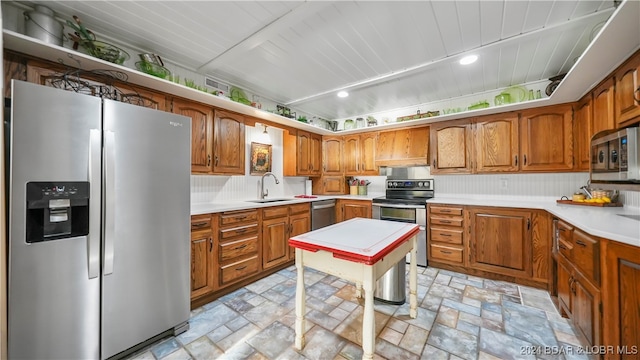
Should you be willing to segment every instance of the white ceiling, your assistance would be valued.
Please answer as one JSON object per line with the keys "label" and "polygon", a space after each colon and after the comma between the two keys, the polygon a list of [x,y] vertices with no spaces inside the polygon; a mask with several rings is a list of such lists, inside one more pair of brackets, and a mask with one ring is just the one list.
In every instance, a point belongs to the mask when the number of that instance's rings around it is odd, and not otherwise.
{"label": "white ceiling", "polygon": [[[46,1],[45,5],[65,19],[77,14],[90,29],[140,49],[146,49],[186,68],[218,79],[311,114],[330,119],[342,118],[437,101],[545,79],[568,72],[614,9],[614,1],[546,0],[467,0],[463,1],[156,1]],[[466,68],[457,63],[461,56],[469,53],[478,54],[479,60]],[[334,96],[338,89],[348,89],[351,95],[344,100]],[[31,6],[42,1],[20,1]]]}

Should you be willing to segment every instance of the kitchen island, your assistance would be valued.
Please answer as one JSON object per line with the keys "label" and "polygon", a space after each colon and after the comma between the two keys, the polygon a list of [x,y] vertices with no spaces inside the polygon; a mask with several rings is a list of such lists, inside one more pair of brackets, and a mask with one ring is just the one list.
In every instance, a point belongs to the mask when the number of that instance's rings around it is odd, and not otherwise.
{"label": "kitchen island", "polygon": [[290,238],[289,243],[295,250],[297,274],[296,300],[295,347],[300,351],[304,346],[305,322],[305,304],[304,267],[307,266],[352,282],[356,283],[356,296],[361,297],[364,288],[364,307],[362,341],[364,359],[372,359],[375,346],[375,331],[373,295],[376,280],[399,261],[403,260],[407,253],[411,253],[410,277],[410,316],[414,319],[417,315],[417,264],[416,257],[418,225],[412,224],[360,218],[359,217]]}

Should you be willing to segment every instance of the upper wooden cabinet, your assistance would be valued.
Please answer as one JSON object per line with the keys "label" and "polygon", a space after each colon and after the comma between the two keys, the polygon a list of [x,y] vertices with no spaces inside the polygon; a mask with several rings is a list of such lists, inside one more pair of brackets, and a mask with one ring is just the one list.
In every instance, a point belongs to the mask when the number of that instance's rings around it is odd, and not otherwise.
{"label": "upper wooden cabinet", "polygon": [[452,121],[441,124],[433,124],[430,131],[431,157],[431,174],[471,173],[472,169],[471,156],[472,152],[473,140],[472,123],[467,119],[462,120]]}
{"label": "upper wooden cabinet", "polygon": [[214,143],[213,152],[213,172],[220,174],[228,174],[245,175],[245,131],[244,116],[237,114],[219,110],[215,110],[213,138]]}
{"label": "upper wooden cabinet", "polygon": [[555,171],[572,170],[574,158],[573,145],[573,122],[572,118],[573,112],[571,105],[558,105],[527,110],[522,112],[520,122],[520,143],[521,163],[520,167],[522,171]]}
{"label": "upper wooden cabinet", "polygon": [[341,137],[335,136],[322,136],[322,153],[323,175],[335,176],[336,175],[343,175],[344,172],[342,160],[342,152],[343,142]]}
{"label": "upper wooden cabinet", "polygon": [[615,129],[614,88],[614,78],[609,78],[592,91],[593,99],[593,113],[591,121],[591,127],[590,132],[591,136],[594,134],[604,130]]}
{"label": "upper wooden cabinet", "polygon": [[173,98],[171,109],[173,113],[189,117],[192,119],[191,124],[191,147],[191,169],[192,173],[199,173],[208,174],[213,172],[213,110],[211,107],[198,103],[178,98]]}
{"label": "upper wooden cabinet", "polygon": [[376,133],[371,132],[357,135],[344,136],[343,151],[343,162],[345,175],[353,176],[362,175],[378,175],[379,173],[378,167],[375,165],[376,147]]}
{"label": "upper wooden cabinet", "polygon": [[614,73],[615,83],[615,115],[616,123],[618,127],[626,126],[636,122],[640,116],[640,52],[638,52],[629,59]]}
{"label": "upper wooden cabinet", "polygon": [[284,176],[319,176],[322,168],[322,137],[319,135],[300,130],[297,130],[294,134],[285,132],[283,138],[284,157],[283,161],[284,167]]}
{"label": "upper wooden cabinet", "polygon": [[494,172],[517,171],[519,168],[519,142],[518,138],[519,130],[519,119],[517,113],[506,113],[478,118],[475,124],[475,142],[476,170],[479,172]]}
{"label": "upper wooden cabinet", "polygon": [[382,131],[378,132],[378,136],[376,146],[375,165],[380,166],[409,166],[428,165],[429,143],[429,127],[424,126],[422,127],[415,127],[398,130]]}
{"label": "upper wooden cabinet", "polygon": [[593,126],[592,116],[593,112],[592,94],[589,94],[577,103],[576,108],[574,122],[575,145],[576,149],[575,153],[576,159],[576,169],[579,170],[588,171],[590,167],[590,139],[593,134],[592,130]]}

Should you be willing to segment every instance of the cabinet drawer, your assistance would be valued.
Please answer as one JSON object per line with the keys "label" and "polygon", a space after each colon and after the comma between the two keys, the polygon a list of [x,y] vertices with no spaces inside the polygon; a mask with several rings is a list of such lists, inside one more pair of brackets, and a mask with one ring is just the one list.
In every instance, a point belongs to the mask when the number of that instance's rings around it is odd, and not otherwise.
{"label": "cabinet drawer", "polygon": [[453,244],[462,244],[463,237],[463,233],[462,229],[440,228],[433,227],[430,229],[431,233],[431,240],[441,242]]}
{"label": "cabinet drawer", "polygon": [[197,215],[191,216],[191,231],[201,230],[206,229],[210,229],[211,227],[211,215],[209,214],[206,214],[202,215]]}
{"label": "cabinet drawer", "polygon": [[227,242],[220,243],[219,248],[219,259],[221,263],[225,262],[231,259],[254,253],[256,253],[258,248],[258,240],[257,236],[252,236],[254,237],[240,239],[235,241]]}
{"label": "cabinet drawer", "polygon": [[572,255],[571,255],[573,247],[574,246],[570,243],[561,238],[558,241],[558,246],[560,253],[566,257],[568,259],[572,259]]}
{"label": "cabinet drawer", "polygon": [[459,217],[437,217],[433,216],[435,217],[430,217],[430,220],[429,225],[440,225],[451,226],[460,227],[462,226],[463,218]]}
{"label": "cabinet drawer", "polygon": [[570,225],[560,220],[558,220],[557,225],[558,234],[559,238],[563,240],[567,243],[571,243],[572,241],[572,233],[574,228]]}
{"label": "cabinet drawer", "polygon": [[303,203],[299,204],[289,205],[289,214],[291,215],[296,214],[309,212],[310,210],[310,203]]}
{"label": "cabinet drawer", "polygon": [[435,260],[442,260],[450,262],[454,262],[462,264],[463,262],[463,249],[454,247],[443,246],[435,244],[430,244],[431,257]]}
{"label": "cabinet drawer", "polygon": [[434,206],[430,206],[429,209],[431,214],[439,214],[452,215],[456,215],[461,216],[462,214],[463,209],[458,207],[448,207]]}
{"label": "cabinet drawer", "polygon": [[226,227],[241,223],[248,222],[257,221],[258,215],[256,210],[249,211],[227,212],[220,214],[220,225]]}
{"label": "cabinet drawer", "polygon": [[256,222],[252,224],[249,224],[231,228],[225,229],[220,229],[220,239],[223,240],[231,238],[236,236],[243,235],[250,235],[257,234],[258,230],[258,226]]}
{"label": "cabinet drawer", "polygon": [[225,285],[257,272],[259,265],[258,256],[253,256],[253,257],[221,267],[221,275],[220,277],[221,285]]}
{"label": "cabinet drawer", "polygon": [[271,207],[262,209],[263,214],[262,212],[263,219],[269,219],[273,218],[286,217],[288,214],[288,207],[286,206],[279,206],[277,207]]}
{"label": "cabinet drawer", "polygon": [[589,280],[594,281],[599,285],[599,245],[598,241],[585,234],[578,230],[574,230],[573,235],[574,242],[572,252],[573,262],[584,274]]}

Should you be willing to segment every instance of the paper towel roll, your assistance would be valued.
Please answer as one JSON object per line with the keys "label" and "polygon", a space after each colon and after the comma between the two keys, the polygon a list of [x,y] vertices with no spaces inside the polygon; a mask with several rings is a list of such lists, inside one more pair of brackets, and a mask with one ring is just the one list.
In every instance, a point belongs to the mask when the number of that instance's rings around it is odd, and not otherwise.
{"label": "paper towel roll", "polygon": [[305,195],[312,195],[312,180],[306,180],[305,183]]}

